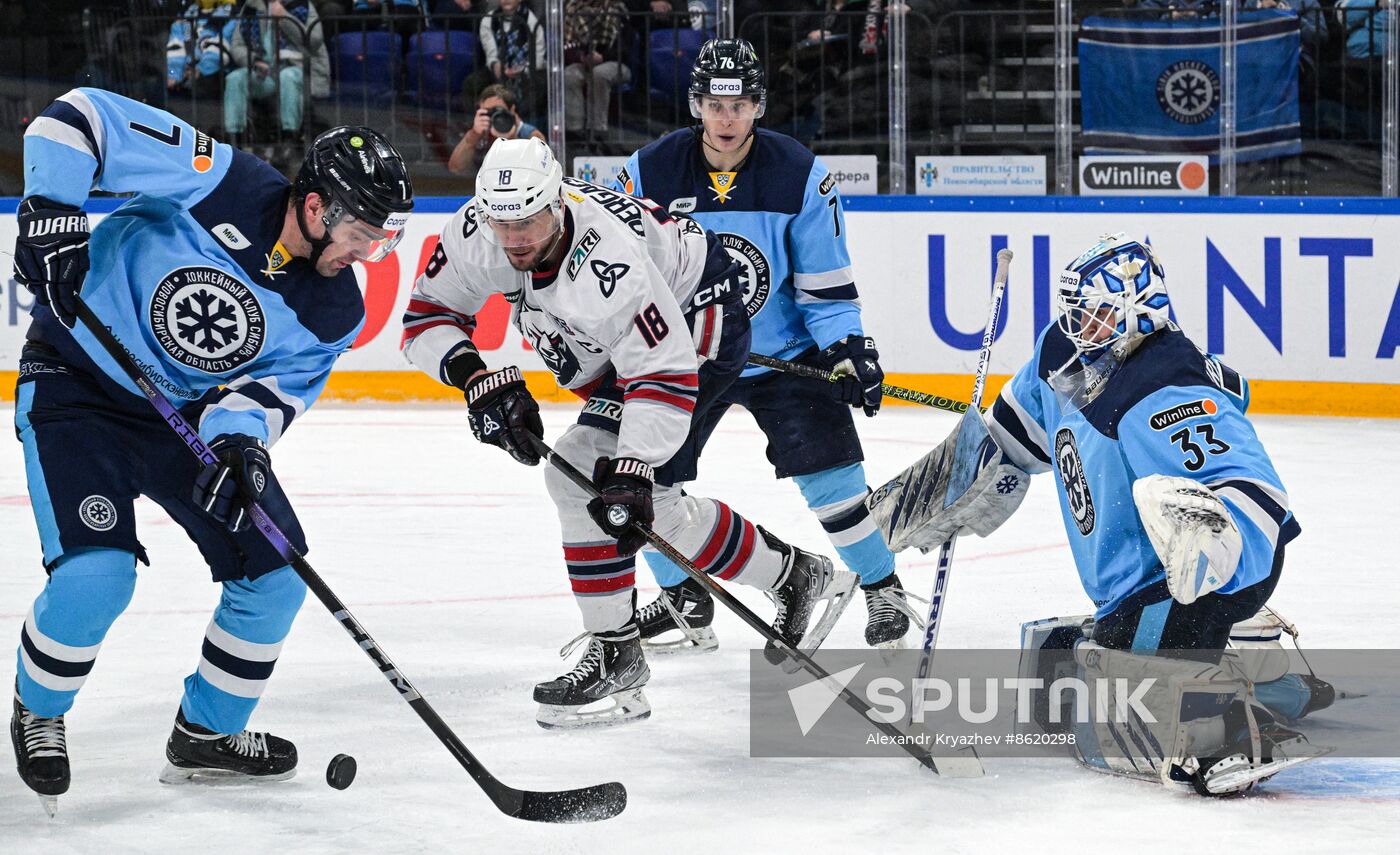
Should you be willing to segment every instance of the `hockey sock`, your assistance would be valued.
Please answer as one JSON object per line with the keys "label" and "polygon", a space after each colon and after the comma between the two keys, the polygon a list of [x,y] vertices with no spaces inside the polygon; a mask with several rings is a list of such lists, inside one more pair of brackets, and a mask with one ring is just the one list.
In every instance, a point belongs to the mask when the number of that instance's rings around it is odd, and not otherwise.
{"label": "hockey sock", "polygon": [[120,550],[97,548],[67,554],[58,561],[44,589],[34,603],[22,627],[17,669],[19,694],[26,707],[40,717],[55,717],[68,711],[91,670],[107,631],[131,600],[136,579],[134,554]]}
{"label": "hockey sock", "polygon": [[182,709],[187,720],[217,733],[236,734],[243,731],[272,673],[283,642],[305,597],[306,586],[289,565],[252,580],[242,579],[224,582],[220,603],[208,627],[197,671],[186,678]]}
{"label": "hockey sock", "polygon": [[581,611],[585,628],[592,632],[606,631],[632,621],[634,606],[635,556],[618,556],[617,541],[610,539],[584,543],[566,543],[562,546],[571,588]]}
{"label": "hockey sock", "polygon": [[818,517],[831,542],[845,565],[859,576],[864,587],[887,578],[895,569],[895,559],[865,504],[868,489],[862,463],[852,464],[794,478],[809,507]]}

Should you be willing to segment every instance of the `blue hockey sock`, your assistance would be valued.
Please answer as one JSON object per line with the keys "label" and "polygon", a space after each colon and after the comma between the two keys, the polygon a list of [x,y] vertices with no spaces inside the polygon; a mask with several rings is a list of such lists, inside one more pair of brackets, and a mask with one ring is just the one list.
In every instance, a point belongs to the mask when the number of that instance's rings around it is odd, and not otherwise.
{"label": "blue hockey sock", "polygon": [[841,559],[849,569],[859,575],[862,586],[883,580],[895,571],[895,559],[864,503],[868,490],[862,463],[852,464],[794,478],[807,504],[817,516]]}
{"label": "blue hockey sock", "polygon": [[306,586],[289,565],[252,580],[244,579],[224,582],[220,603],[207,630],[197,671],[186,678],[182,709],[187,720],[218,733],[235,734],[244,730],[274,668],[283,642],[305,597]]}
{"label": "blue hockey sock", "polygon": [[1256,699],[1271,711],[1289,721],[1294,721],[1301,716],[1311,697],[1312,691],[1299,674],[1288,673],[1278,679],[1254,684],[1254,691]]}
{"label": "blue hockey sock", "polygon": [[685,580],[686,574],[682,569],[660,553],[649,550],[641,553],[660,587],[667,588],[679,584]]}
{"label": "blue hockey sock", "polygon": [[91,670],[106,633],[131,600],[136,580],[134,554],[120,550],[96,548],[66,554],[57,562],[44,589],[34,603],[22,627],[17,667],[18,688],[23,704],[37,716],[50,717],[66,714]]}

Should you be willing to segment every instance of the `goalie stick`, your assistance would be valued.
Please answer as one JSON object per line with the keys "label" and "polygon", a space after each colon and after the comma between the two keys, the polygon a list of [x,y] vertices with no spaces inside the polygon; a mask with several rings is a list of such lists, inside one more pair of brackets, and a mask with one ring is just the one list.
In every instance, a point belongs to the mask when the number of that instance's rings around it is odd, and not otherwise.
{"label": "goalie stick", "polygon": [[[501,812],[519,819],[541,822],[586,822],[610,818],[624,811],[628,793],[618,781],[566,791],[522,791],[504,784],[483,766],[380,647],[259,505],[253,503],[249,511],[253,523],[350,635]],[[75,296],[79,319],[198,459],[207,465],[218,460],[202,441],[195,427],[188,422],[135,363],[131,355],[81,298]]]}
{"label": "goalie stick", "polygon": [[[882,384],[881,391],[884,396],[953,413],[965,413],[969,407],[969,403],[889,384]],[[747,359],[749,363],[804,377],[831,382],[836,382],[842,375],[834,371],[830,371],[811,365],[759,354],[751,353]]]}
{"label": "goalie stick", "polygon": [[[678,566],[747,624],[811,675],[821,681],[850,707],[896,743],[927,769],[942,774],[938,764],[944,761],[943,755],[936,758],[920,749],[908,733],[876,716],[870,706],[841,683],[804,651],[789,645],[775,634],[765,622],[710,576],[697,568],[690,560],[646,525],[634,520],[631,524],[659,552]],[[591,497],[599,498],[599,490],[590,479],[541,440],[535,439],[536,450],[570,480]]]}
{"label": "goalie stick", "polygon": [[[922,645],[922,653],[917,674],[918,679],[926,679],[930,670],[940,627],[944,601],[957,537],[955,532],[940,548],[933,590],[929,603],[929,610]],[[1005,247],[998,253],[988,320],[981,347],[970,405],[980,412],[990,360],[991,350],[995,337],[1013,252]],[[965,775],[975,776],[983,773],[980,759],[973,748],[968,747],[965,755],[957,757],[953,760]]]}

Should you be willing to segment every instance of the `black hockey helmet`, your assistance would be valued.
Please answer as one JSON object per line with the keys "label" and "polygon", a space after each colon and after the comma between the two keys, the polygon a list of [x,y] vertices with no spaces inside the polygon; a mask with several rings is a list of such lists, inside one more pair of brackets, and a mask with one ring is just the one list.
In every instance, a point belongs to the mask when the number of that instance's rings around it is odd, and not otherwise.
{"label": "black hockey helmet", "polygon": [[[328,202],[321,220],[327,228],[326,238],[311,239],[302,223],[303,234],[312,243],[315,259],[330,241],[330,230],[347,215],[376,228],[400,235],[413,208],[413,190],[410,176],[402,156],[383,135],[366,127],[340,126],[320,134],[308,148],[294,183],[294,195],[298,203],[314,191]],[[301,206],[297,205],[298,221],[302,220]],[[379,256],[387,255],[392,246],[387,246]]]}
{"label": "black hockey helmet", "polygon": [[739,95],[752,97],[758,104],[756,118],[762,116],[766,105],[766,86],[764,69],[752,45],[744,39],[711,39],[702,46],[692,67],[689,94],[692,117],[701,117],[699,99],[706,95]]}

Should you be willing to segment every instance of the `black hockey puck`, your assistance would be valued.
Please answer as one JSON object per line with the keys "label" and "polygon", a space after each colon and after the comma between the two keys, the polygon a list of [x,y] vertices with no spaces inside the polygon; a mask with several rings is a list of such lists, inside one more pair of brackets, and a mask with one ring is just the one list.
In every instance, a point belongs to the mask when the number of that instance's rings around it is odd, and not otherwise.
{"label": "black hockey puck", "polygon": [[326,779],[329,786],[339,790],[347,789],[354,780],[357,769],[357,763],[353,757],[345,754],[337,754],[331,759],[326,771]]}

